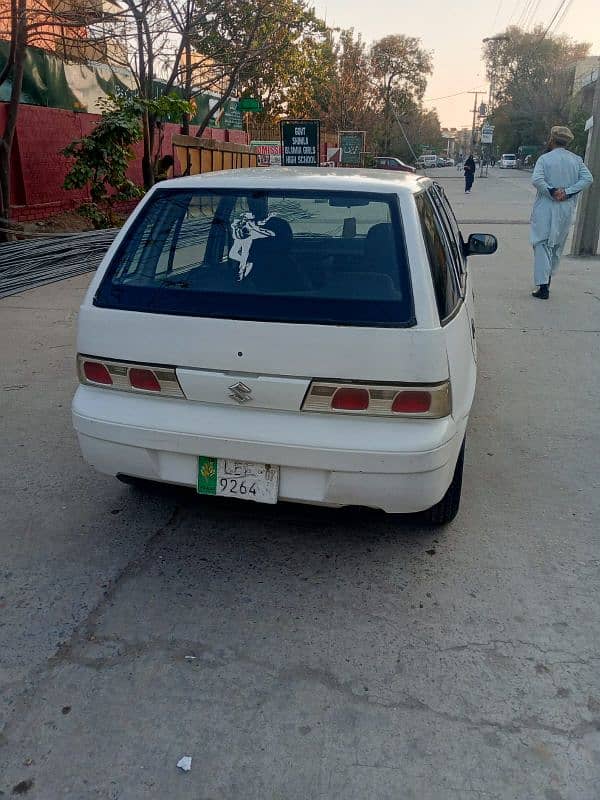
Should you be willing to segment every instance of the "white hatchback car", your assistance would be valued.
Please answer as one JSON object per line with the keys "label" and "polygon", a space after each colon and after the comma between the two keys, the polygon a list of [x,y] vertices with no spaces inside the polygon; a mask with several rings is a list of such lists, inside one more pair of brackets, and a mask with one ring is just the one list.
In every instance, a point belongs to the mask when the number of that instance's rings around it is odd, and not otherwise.
{"label": "white hatchback car", "polygon": [[445,523],[456,515],[460,499],[465,434],[477,379],[473,298],[466,258],[469,253],[491,253],[497,246],[494,236],[474,233],[465,245],[442,189],[427,178],[365,170],[261,168],[213,173],[162,182],[148,193],[115,240],[91,284],[80,310],[77,341],[79,385],[73,401],[73,419],[84,458],[99,471],[128,480],[141,478],[194,487],[201,493],[272,503],[283,500],[332,506],[361,505],[396,513],[426,511],[431,523]]}

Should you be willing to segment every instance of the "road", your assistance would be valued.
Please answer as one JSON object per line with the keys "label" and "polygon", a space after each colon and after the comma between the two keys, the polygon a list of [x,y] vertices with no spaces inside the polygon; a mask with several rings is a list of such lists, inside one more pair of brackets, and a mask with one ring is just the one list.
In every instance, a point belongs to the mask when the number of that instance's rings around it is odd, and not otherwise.
{"label": "road", "polygon": [[[437,532],[376,513],[207,501],[178,489],[134,490],[93,472],[79,459],[68,408],[74,388],[74,329],[77,306],[90,276],[82,276],[0,301],[0,370],[3,467],[0,549],[0,710],[5,726],[0,738],[0,793],[36,800],[165,800],[470,800],[594,800],[600,796],[600,490],[600,437],[598,423],[600,318],[599,261],[565,259],[548,303],[532,300],[527,220],[532,197],[527,174],[494,172],[465,197],[457,172],[438,171],[467,233],[487,229],[501,239],[496,256],[471,260],[478,300],[479,382],[468,440],[462,510],[453,524]],[[193,756],[189,774],[175,768],[182,755]]]}

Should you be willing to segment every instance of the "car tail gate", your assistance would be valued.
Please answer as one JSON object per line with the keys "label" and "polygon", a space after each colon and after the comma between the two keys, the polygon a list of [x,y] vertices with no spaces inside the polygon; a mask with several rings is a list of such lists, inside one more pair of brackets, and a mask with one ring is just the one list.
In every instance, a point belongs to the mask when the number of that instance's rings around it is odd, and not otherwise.
{"label": "car tail gate", "polygon": [[[109,263],[92,302],[81,308],[78,347],[89,363],[80,365],[80,378],[94,386],[161,396],[168,388],[190,401],[254,408],[399,416],[439,414],[439,387],[449,380],[445,344],[439,330],[417,328],[409,264],[398,195],[392,192],[190,189],[158,189],[140,212]],[[363,390],[368,395],[366,408],[343,408],[344,398],[358,397]],[[314,406],[318,393],[337,386],[328,408]]]}

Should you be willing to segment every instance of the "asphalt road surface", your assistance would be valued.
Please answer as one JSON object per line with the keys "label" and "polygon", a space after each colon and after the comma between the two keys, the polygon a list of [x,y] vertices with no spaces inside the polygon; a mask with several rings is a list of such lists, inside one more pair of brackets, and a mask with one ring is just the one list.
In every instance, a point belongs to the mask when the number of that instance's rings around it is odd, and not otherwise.
{"label": "asphalt road surface", "polygon": [[[368,511],[336,511],[289,505],[266,507],[199,497],[178,489],[134,490],[92,471],[80,459],[68,409],[74,388],[74,325],[87,275],[0,301],[0,390],[2,437],[2,519],[0,541],[0,795],[38,800],[314,800],[594,800],[600,796],[599,368],[600,260],[565,259],[547,303],[531,300],[531,261],[526,223],[532,198],[528,174],[491,172],[465,197],[458,172],[438,170],[467,232],[490,230],[501,239],[496,256],[471,260],[478,298],[479,384],[468,439],[462,509],[454,523],[437,531]],[[190,773],[175,767],[184,754],[193,757]]]}

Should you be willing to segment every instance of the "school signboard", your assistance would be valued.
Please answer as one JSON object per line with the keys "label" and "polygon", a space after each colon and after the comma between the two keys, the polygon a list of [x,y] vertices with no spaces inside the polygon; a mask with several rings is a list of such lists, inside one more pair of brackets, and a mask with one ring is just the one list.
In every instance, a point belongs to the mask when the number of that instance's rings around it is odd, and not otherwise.
{"label": "school signboard", "polygon": [[364,151],[365,137],[365,133],[360,131],[339,132],[340,163],[345,166],[360,166],[362,162],[362,155]]}
{"label": "school signboard", "polygon": [[282,120],[280,124],[281,138],[281,152],[282,166],[295,166],[314,167],[320,165],[320,120]]}

